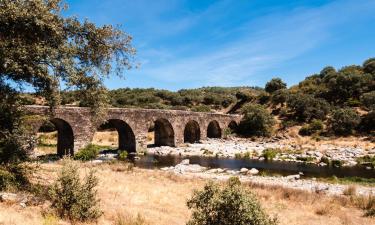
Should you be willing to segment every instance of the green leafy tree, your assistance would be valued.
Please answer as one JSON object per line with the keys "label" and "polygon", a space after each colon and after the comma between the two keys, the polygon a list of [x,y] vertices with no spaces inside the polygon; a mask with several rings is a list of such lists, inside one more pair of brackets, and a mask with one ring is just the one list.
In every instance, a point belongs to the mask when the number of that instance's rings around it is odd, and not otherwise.
{"label": "green leafy tree", "polygon": [[280,89],[280,90],[275,91],[272,96],[271,98],[271,102],[275,105],[281,104],[281,106],[285,106],[284,105],[287,100],[289,96],[289,94],[288,90],[284,89]]}
{"label": "green leafy tree", "polygon": [[375,111],[373,110],[361,117],[361,122],[359,126],[361,130],[369,133],[373,133],[375,130]]}
{"label": "green leafy tree", "polygon": [[287,102],[287,106],[289,110],[293,115],[294,118],[300,121],[310,121],[313,119],[317,119],[321,120],[325,119],[330,110],[330,105],[323,99],[316,98],[310,95],[298,94],[293,94],[288,98]]}
{"label": "green leafy tree", "polygon": [[338,109],[334,111],[333,110],[332,116],[330,120],[330,125],[332,130],[338,135],[347,135],[352,134],[355,128],[359,125],[360,121],[360,117],[357,112],[352,109],[348,108],[344,108],[342,109]]}
{"label": "green leafy tree", "polygon": [[363,63],[363,70],[367,73],[375,74],[375,58],[371,58],[367,60]]}
{"label": "green leafy tree", "polygon": [[60,101],[59,88],[62,82],[66,87],[80,89],[80,96],[96,113],[107,104],[106,91],[102,81],[112,73],[121,76],[124,69],[129,69],[132,65],[132,59],[135,51],[131,44],[131,37],[120,30],[109,25],[99,27],[87,20],[83,22],[74,17],[63,17],[64,6],[60,0],[1,0],[0,6],[0,75],[7,81],[14,82],[21,86],[26,84],[34,87],[37,93],[45,97],[52,106],[58,105]]}
{"label": "green leafy tree", "polygon": [[239,132],[244,135],[247,136],[253,136],[251,135],[260,136],[267,136],[271,135],[273,126],[275,123],[275,121],[273,117],[262,105],[254,104],[246,104],[242,109],[243,118],[242,119],[239,125]]}
{"label": "green leafy tree", "polygon": [[82,22],[74,17],[63,17],[64,6],[60,0],[0,0],[0,81],[1,95],[6,96],[1,99],[0,110],[2,121],[0,127],[0,147],[2,154],[7,150],[22,149],[31,142],[25,138],[20,126],[23,115],[18,103],[20,98],[19,91],[26,85],[34,88],[38,95],[45,97],[52,108],[60,104],[60,86],[77,89],[80,97],[92,110],[96,120],[93,122],[99,121],[105,114],[104,108],[107,104],[107,92],[103,84],[103,79],[113,73],[121,76],[123,71],[131,68],[135,51],[131,44],[131,37],[120,30],[109,25],[97,26],[87,20]]}
{"label": "green leafy tree", "polygon": [[255,195],[249,191],[241,187],[241,183],[237,177],[231,177],[223,189],[211,182],[205,185],[202,191],[196,191],[191,199],[188,200],[187,204],[190,209],[193,209],[192,217],[187,224],[190,225],[266,225],[273,225],[277,224],[276,219],[271,219],[263,210]]}
{"label": "green leafy tree", "polygon": [[272,93],[278,90],[282,89],[286,89],[286,83],[285,83],[279,78],[274,78],[272,79],[268,82],[266,83],[265,87],[265,91],[269,93]]}
{"label": "green leafy tree", "polygon": [[369,109],[375,109],[375,91],[370,91],[372,92],[364,93],[361,97],[361,101],[364,106]]}

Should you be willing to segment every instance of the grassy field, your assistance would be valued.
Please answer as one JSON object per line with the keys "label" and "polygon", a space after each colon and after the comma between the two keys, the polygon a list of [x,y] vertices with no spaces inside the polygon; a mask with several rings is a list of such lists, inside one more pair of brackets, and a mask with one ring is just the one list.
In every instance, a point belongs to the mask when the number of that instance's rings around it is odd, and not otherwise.
{"label": "grassy field", "polygon": [[[186,205],[186,200],[191,197],[193,190],[202,188],[207,181],[202,179],[192,179],[157,170],[148,170],[136,168],[129,169],[126,164],[119,163],[96,165],[80,163],[80,170],[84,175],[91,168],[95,168],[99,181],[98,194],[101,201],[101,208],[104,213],[99,219],[97,224],[138,224],[134,221],[142,221],[146,224],[158,224],[162,225],[185,224],[191,215]],[[279,218],[280,224],[290,225],[295,224],[309,225],[320,224],[375,224],[375,218],[363,217],[364,213],[353,200],[353,196],[332,197],[317,193],[311,193],[286,189],[285,188],[243,184],[245,188],[251,189],[259,198],[262,205],[270,215],[275,215]],[[28,224],[32,225],[47,224],[70,224],[69,222],[60,220],[51,215],[48,202],[39,205],[23,208],[18,204],[0,203],[0,224]],[[61,165],[57,162],[52,164],[42,164],[40,169],[32,180],[36,183],[49,184],[53,182]]]}

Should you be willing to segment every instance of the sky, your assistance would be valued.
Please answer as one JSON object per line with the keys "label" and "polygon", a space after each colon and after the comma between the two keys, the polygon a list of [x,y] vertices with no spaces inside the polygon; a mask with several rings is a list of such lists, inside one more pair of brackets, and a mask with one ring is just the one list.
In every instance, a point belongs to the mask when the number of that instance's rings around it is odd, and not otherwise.
{"label": "sky", "polygon": [[146,88],[151,87],[162,89],[175,90],[186,88],[196,88],[204,86],[257,86],[264,87],[265,83],[274,77],[280,77],[290,86],[296,84],[307,76],[318,72],[324,67],[329,65],[338,68],[348,65],[361,64],[367,59],[375,56],[375,0],[338,0],[334,1],[318,0],[153,0],[65,0],[69,5],[66,15],[87,19],[100,25],[106,24],[121,25],[121,29],[133,37],[133,46],[138,50],[135,60],[140,66],[124,73],[125,80],[114,76],[104,82],[109,89],[132,87]]}

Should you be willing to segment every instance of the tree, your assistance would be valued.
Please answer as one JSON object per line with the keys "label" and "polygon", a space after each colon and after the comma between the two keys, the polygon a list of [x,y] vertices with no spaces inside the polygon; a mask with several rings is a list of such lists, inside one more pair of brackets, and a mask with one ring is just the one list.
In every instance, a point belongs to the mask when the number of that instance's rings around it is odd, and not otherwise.
{"label": "tree", "polygon": [[352,134],[354,129],[359,125],[360,121],[360,117],[357,112],[352,109],[348,108],[344,108],[342,109],[338,109],[334,111],[333,110],[332,117],[330,120],[330,124],[331,128],[335,133],[335,134],[342,135],[347,135]]}
{"label": "tree", "polygon": [[373,110],[371,111],[362,117],[361,122],[359,126],[361,130],[369,133],[373,133],[375,130],[375,111]]}
{"label": "tree", "polygon": [[19,107],[15,107],[11,102],[18,102],[20,89],[27,85],[33,87],[39,95],[44,96],[52,108],[60,103],[60,86],[77,89],[80,95],[80,99],[85,102],[86,106],[90,106],[98,122],[103,114],[103,109],[107,104],[106,90],[103,84],[103,79],[114,73],[121,76],[124,69],[130,69],[133,63],[132,61],[135,51],[131,44],[131,37],[120,30],[109,25],[99,27],[88,21],[80,22],[76,17],[63,17],[64,6],[60,0],[0,0],[0,86],[2,90],[1,94],[12,97],[2,99],[0,113],[5,114],[6,127],[0,126],[0,149],[5,149],[6,143],[12,143],[20,148],[24,147],[24,141],[20,139],[20,135],[13,135],[20,132],[19,125],[22,116]]}
{"label": "tree", "polygon": [[361,101],[364,106],[369,109],[375,109],[375,91],[371,91],[371,92],[366,93],[361,96]]}
{"label": "tree", "polygon": [[371,58],[367,60],[363,63],[363,70],[367,73],[375,74],[375,58]]}
{"label": "tree", "polygon": [[0,75],[8,82],[13,82],[22,87],[26,84],[34,87],[37,93],[45,97],[52,106],[59,105],[59,89],[62,82],[66,87],[79,89],[82,98],[94,109],[102,108],[106,103],[106,90],[103,84],[103,79],[107,77],[113,72],[121,77],[123,70],[131,68],[132,64],[132,57],[135,51],[131,44],[131,37],[120,30],[109,25],[99,27],[88,21],[81,22],[75,17],[62,17],[64,7],[61,0],[0,0]]}
{"label": "tree", "polygon": [[316,98],[310,95],[298,94],[293,94],[288,98],[287,102],[287,106],[292,113],[295,118],[300,121],[310,121],[313,119],[317,119],[321,120],[325,119],[330,110],[330,105],[323,99]]}
{"label": "tree", "polygon": [[285,83],[279,78],[274,78],[272,79],[270,80],[272,81],[267,82],[265,86],[265,91],[269,92],[267,93],[272,93],[278,90],[282,89],[286,89],[286,83]]}
{"label": "tree", "polygon": [[273,125],[275,124],[275,121],[273,117],[262,105],[254,104],[246,104],[242,109],[243,118],[242,119],[239,125],[239,129],[240,133],[246,136],[252,136],[250,135],[261,136],[269,136],[272,132]]}
{"label": "tree", "polygon": [[196,191],[191,199],[188,200],[187,204],[190,209],[193,209],[191,220],[186,224],[191,225],[269,225],[273,225],[277,224],[276,219],[271,219],[264,211],[261,207],[259,202],[254,194],[242,188],[239,179],[235,177],[231,177],[225,187],[221,189],[219,186],[211,182],[205,185],[202,191]]}
{"label": "tree", "polygon": [[275,105],[281,104],[281,106],[284,106],[284,103],[287,101],[289,94],[288,90],[282,89],[275,91],[272,96],[271,98],[271,102]]}

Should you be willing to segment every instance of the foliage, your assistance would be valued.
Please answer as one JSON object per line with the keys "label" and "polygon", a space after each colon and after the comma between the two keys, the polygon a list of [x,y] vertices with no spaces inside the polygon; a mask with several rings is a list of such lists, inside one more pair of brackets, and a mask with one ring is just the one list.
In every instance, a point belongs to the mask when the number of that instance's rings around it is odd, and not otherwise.
{"label": "foliage", "polygon": [[375,109],[375,91],[370,91],[372,92],[365,93],[361,96],[361,100],[362,104],[368,108],[369,109]]}
{"label": "foliage", "polygon": [[100,150],[103,147],[92,144],[88,144],[87,146],[81,149],[74,155],[74,159],[76,160],[87,161],[91,160],[96,159],[98,155]]}
{"label": "foliage", "polygon": [[311,135],[319,132],[323,130],[324,126],[322,121],[314,119],[310,124],[307,124],[303,126],[302,127],[299,131],[299,134],[302,135]]}
{"label": "foliage", "polygon": [[122,150],[118,152],[118,160],[122,161],[126,161],[128,156],[128,152],[124,150]]}
{"label": "foliage", "polygon": [[4,191],[2,190],[9,191],[13,191],[17,190],[24,189],[30,184],[28,178],[29,173],[31,172],[32,168],[27,167],[22,165],[18,165],[10,164],[11,165],[0,166],[0,191]]}
{"label": "foliage", "polygon": [[50,189],[49,193],[53,208],[55,208],[59,216],[63,218],[68,218],[71,220],[81,220],[79,221],[94,220],[96,219],[102,214],[98,207],[99,201],[97,198],[97,192],[95,189],[98,183],[98,180],[95,176],[94,171],[91,170],[84,180],[84,182],[81,181],[79,175],[79,170],[78,166],[68,159],[64,159],[63,166],[57,179]]}
{"label": "foliage", "polygon": [[289,96],[289,94],[288,90],[284,89],[279,89],[281,90],[276,90],[273,94],[271,98],[271,102],[275,105],[281,104],[283,106],[285,102],[286,102]]}
{"label": "foliage", "polygon": [[372,110],[362,117],[361,119],[360,126],[359,124],[360,129],[366,132],[370,133],[375,131],[375,110]]}
{"label": "foliage", "polygon": [[266,225],[277,224],[276,219],[271,219],[264,211],[261,207],[255,195],[242,187],[238,178],[232,177],[222,189],[217,185],[211,182],[205,185],[202,191],[196,191],[191,199],[188,200],[187,204],[189,208],[193,210],[191,220],[186,224],[191,225],[215,225],[219,224],[224,225],[243,225],[247,224],[262,225]]}
{"label": "foliage", "polygon": [[13,89],[0,77],[0,164],[20,163],[28,158],[27,152],[30,151],[33,145],[33,140],[31,136],[27,132],[23,119],[24,115],[21,107],[19,103],[19,96],[17,92]]}
{"label": "foliage", "polygon": [[278,149],[268,148],[264,150],[262,154],[262,155],[265,159],[266,160],[273,160],[276,156],[276,155],[280,153],[280,150]]}
{"label": "foliage", "polygon": [[279,78],[273,78],[272,80],[266,83],[265,87],[265,91],[269,93],[273,93],[278,90],[282,89],[286,89],[286,83],[285,83]]}
{"label": "foliage", "polygon": [[198,105],[200,106],[196,106],[192,107],[192,111],[199,112],[210,112],[211,110],[212,109],[208,106],[204,105]]}
{"label": "foliage", "polygon": [[135,52],[131,44],[131,37],[120,30],[109,25],[99,27],[87,20],[82,22],[74,17],[64,17],[64,6],[60,0],[34,0],[30,1],[18,0],[1,0],[0,5],[0,31],[2,35],[0,39],[0,73],[2,77],[21,86],[26,84],[32,86],[41,95],[45,97],[51,106],[59,105],[60,99],[59,95],[60,81],[68,88],[75,88],[79,90],[80,98],[84,101],[86,106],[90,106],[96,115],[101,114],[101,110],[106,104],[106,90],[103,85],[103,79],[107,77],[114,72],[119,76],[124,69],[130,69],[132,65],[132,58]]}
{"label": "foliage", "polygon": [[290,112],[292,113],[293,117],[300,121],[310,121],[313,119],[317,119],[321,120],[325,119],[330,110],[330,107],[328,103],[323,99],[316,98],[310,95],[300,94],[293,94],[288,98],[287,103],[287,108],[288,106]]}
{"label": "foliage", "polygon": [[347,135],[352,134],[355,128],[359,125],[360,121],[360,117],[357,112],[349,108],[344,108],[342,109],[338,109],[334,111],[333,110],[332,117],[330,120],[330,125],[335,134],[340,135]]}
{"label": "foliage", "polygon": [[273,117],[263,106],[255,104],[249,104],[245,106],[244,106],[242,110],[243,117],[239,125],[239,132],[244,135],[249,136],[247,135],[264,136],[269,136],[272,132],[272,128],[275,123],[275,121]]}

